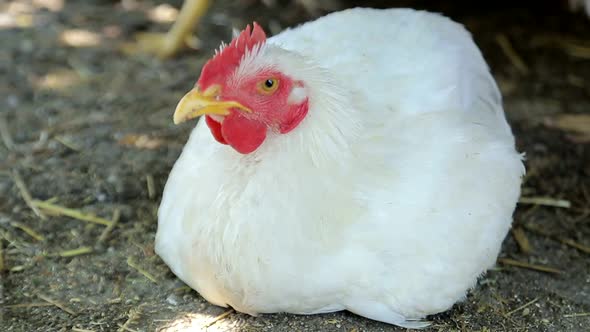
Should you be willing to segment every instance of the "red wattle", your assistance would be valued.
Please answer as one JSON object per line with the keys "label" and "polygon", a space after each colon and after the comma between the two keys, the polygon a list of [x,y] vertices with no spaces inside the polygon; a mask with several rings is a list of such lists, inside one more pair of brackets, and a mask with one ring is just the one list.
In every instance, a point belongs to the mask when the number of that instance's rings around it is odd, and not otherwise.
{"label": "red wattle", "polygon": [[221,132],[223,139],[239,153],[246,154],[253,152],[263,143],[266,137],[267,127],[262,123],[258,121],[249,119],[245,117],[238,111],[233,111],[226,117],[221,125]]}
{"label": "red wattle", "polygon": [[214,138],[220,143],[224,144],[228,144],[225,139],[224,139],[222,134],[221,123],[218,122],[212,119],[210,116],[206,115],[205,117],[206,123],[208,126]]}

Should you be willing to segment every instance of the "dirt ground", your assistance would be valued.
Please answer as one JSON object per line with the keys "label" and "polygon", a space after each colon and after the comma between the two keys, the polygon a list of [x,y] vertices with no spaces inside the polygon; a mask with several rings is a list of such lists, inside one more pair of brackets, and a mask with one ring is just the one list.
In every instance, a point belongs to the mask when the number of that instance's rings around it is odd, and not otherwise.
{"label": "dirt ground", "polygon": [[[170,117],[179,98],[194,84],[201,66],[221,40],[228,40],[232,26],[241,27],[255,19],[274,33],[316,16],[292,1],[216,1],[198,28],[200,50],[188,50],[172,60],[161,61],[147,56],[126,56],[117,51],[120,42],[131,39],[135,32],[150,30],[165,31],[174,12],[158,1],[110,0],[69,1],[49,0],[17,0],[0,2],[0,280],[0,331],[397,331],[404,330],[346,313],[310,316],[266,315],[255,318],[212,306],[174,277],[153,250],[157,208],[167,176],[194,123],[175,127]],[[432,331],[590,331],[590,38],[590,18],[569,12],[558,1],[536,2],[530,8],[488,3],[484,8],[474,8],[469,3],[426,1],[400,1],[392,3],[442,12],[465,24],[473,33],[504,93],[506,112],[514,130],[519,150],[526,152],[528,173],[523,188],[523,201],[517,208],[513,232],[506,238],[497,267],[488,273],[464,302],[433,318]],[[178,9],[181,0],[167,2]],[[81,220],[92,214],[100,219]],[[353,4],[339,2],[342,8]],[[375,1],[363,5],[381,5]]]}

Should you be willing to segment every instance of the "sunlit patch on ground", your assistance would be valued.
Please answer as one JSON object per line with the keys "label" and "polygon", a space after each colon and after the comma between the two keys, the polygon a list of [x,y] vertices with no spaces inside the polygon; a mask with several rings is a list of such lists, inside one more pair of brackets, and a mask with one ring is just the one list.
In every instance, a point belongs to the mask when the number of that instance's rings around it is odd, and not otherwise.
{"label": "sunlit patch on ground", "polygon": [[199,332],[201,331],[214,332],[229,331],[234,325],[231,320],[223,320],[233,312],[233,310],[229,310],[216,317],[213,317],[209,315],[197,313],[192,313],[181,316],[166,324],[157,331],[162,332]]}

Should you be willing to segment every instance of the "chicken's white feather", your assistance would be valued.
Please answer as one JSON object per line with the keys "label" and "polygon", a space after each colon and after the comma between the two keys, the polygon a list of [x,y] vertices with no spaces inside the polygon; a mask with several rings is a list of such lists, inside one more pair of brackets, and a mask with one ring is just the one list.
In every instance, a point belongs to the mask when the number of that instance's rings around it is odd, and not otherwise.
{"label": "chicken's white feather", "polygon": [[503,239],[510,226],[524,169],[502,109],[500,93],[477,47],[463,27],[439,15],[411,10],[353,9],[328,15],[270,38],[265,45],[247,54],[233,76],[238,79],[270,64],[305,84],[304,91],[296,92],[309,98],[310,112],[296,129],[285,135],[272,133],[257,151],[244,156],[216,142],[202,120],[198,123],[171,173],[160,205],[156,249],[175,274],[212,303],[252,314],[276,312],[319,313],[346,309],[369,318],[408,327],[424,326],[415,320],[448,309],[474,285],[478,277],[494,264]]}

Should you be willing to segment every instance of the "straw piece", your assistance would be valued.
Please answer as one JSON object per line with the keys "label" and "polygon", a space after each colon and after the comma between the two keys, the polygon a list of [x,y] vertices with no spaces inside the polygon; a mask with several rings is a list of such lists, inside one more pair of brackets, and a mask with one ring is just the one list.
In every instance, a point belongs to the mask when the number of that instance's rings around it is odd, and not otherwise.
{"label": "straw piece", "polygon": [[41,294],[37,294],[38,297],[47,302],[57,307],[67,313],[71,315],[75,315],[76,313],[72,310],[67,307],[63,304],[50,298],[45,295]]}
{"label": "straw piece", "polygon": [[555,199],[547,197],[520,197],[519,202],[521,204],[528,204],[537,205],[550,206],[562,208],[571,208],[571,202],[567,200],[559,199]]}
{"label": "straw piece", "polygon": [[128,257],[127,262],[128,265],[136,270],[145,277],[149,280],[156,284],[158,283],[157,279],[148,272],[142,268],[135,262],[133,261],[132,257]]}
{"label": "straw piece", "polygon": [[33,205],[37,207],[55,214],[67,216],[78,220],[83,221],[99,224],[107,226],[111,225],[113,223],[111,221],[98,217],[92,214],[83,213],[83,212],[73,209],[46,202],[45,201],[33,200]]}
{"label": "straw piece", "polygon": [[104,242],[112,230],[118,223],[120,219],[121,211],[118,207],[113,213],[112,219],[111,220],[111,224],[107,226],[107,228],[103,231],[99,237],[98,242],[100,243]]}
{"label": "straw piece", "polygon": [[540,299],[538,298],[533,299],[535,300],[530,301],[507,313],[506,312],[506,316],[509,316],[516,312],[517,312],[524,309],[529,306],[535,303]]}
{"label": "straw piece", "polygon": [[529,71],[528,67],[513,47],[508,38],[503,34],[497,34],[496,37],[496,41],[499,45],[501,49],[513,65],[521,74],[526,75]]}
{"label": "straw piece", "polygon": [[92,252],[94,250],[90,247],[82,247],[74,249],[68,250],[67,250],[59,252],[58,255],[62,257],[72,257],[87,254]]}
{"label": "straw piece", "polygon": [[35,239],[36,240],[41,242],[45,240],[44,236],[38,233],[28,226],[18,222],[11,222],[11,225],[16,228],[20,229],[28,235]]}
{"label": "straw piece", "polygon": [[20,192],[22,197],[26,204],[37,216],[43,220],[46,220],[47,218],[37,207],[34,203],[34,201],[27,187],[20,174],[17,170],[13,170],[12,176],[13,180]]}
{"label": "straw piece", "polygon": [[513,259],[505,258],[499,258],[498,261],[499,262],[503,264],[518,267],[548,273],[559,274],[563,272],[557,269],[545,266],[533,264],[528,263],[519,261]]}

